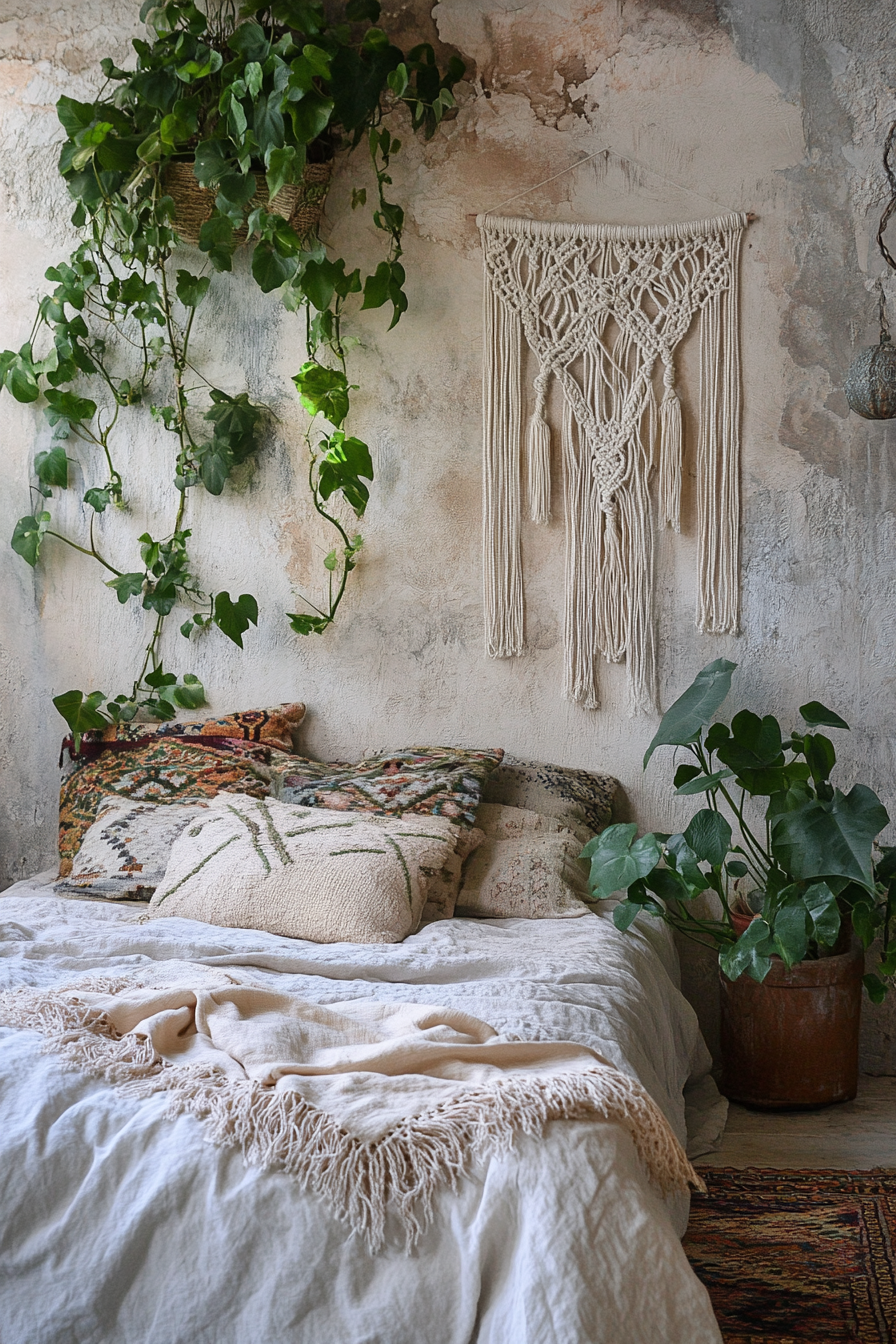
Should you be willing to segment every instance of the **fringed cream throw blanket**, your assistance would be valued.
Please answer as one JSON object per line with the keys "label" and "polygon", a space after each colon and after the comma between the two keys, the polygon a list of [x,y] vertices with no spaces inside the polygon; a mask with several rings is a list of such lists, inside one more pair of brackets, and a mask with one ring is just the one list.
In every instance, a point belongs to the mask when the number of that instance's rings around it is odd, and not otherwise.
{"label": "fringed cream throw blanket", "polygon": [[516,1132],[539,1136],[550,1120],[602,1118],[619,1122],[630,1134],[651,1181],[663,1192],[703,1187],[660,1110],[642,1087],[586,1047],[570,1043],[526,1043],[502,1041],[486,1023],[458,1011],[416,1004],[357,999],[324,1006],[247,983],[197,964],[178,963],[153,983],[109,979],[56,989],[21,989],[0,994],[0,1022],[43,1032],[47,1046],[70,1065],[139,1097],[162,1089],[170,1093],[172,1113],[187,1112],[201,1119],[211,1142],[238,1145],[248,1163],[287,1170],[307,1190],[326,1200],[375,1251],[384,1244],[387,1209],[397,1214],[411,1246],[431,1218],[434,1197],[442,1186],[455,1187],[477,1158],[509,1147]]}
{"label": "fringed cream throw blanket", "polygon": [[546,411],[552,382],[559,385],[566,541],[564,696],[592,708],[598,705],[596,666],[599,653],[612,662],[627,660],[631,711],[650,710],[655,701],[653,616],[653,530],[656,523],[679,529],[683,439],[675,366],[676,350],[699,313],[700,375],[697,477],[698,579],[697,626],[708,632],[730,632],[737,628],[739,597],[739,452],[740,368],[738,321],[738,257],[746,216],[731,214],[708,220],[669,226],[621,226],[555,223],[480,215],[485,269],[484,358],[484,521],[486,646],[491,657],[515,656],[523,650],[523,587],[520,554],[520,481],[523,409],[527,399],[522,380],[523,337],[537,363],[526,448],[529,510],[534,522],[548,522],[551,513],[550,434]]}

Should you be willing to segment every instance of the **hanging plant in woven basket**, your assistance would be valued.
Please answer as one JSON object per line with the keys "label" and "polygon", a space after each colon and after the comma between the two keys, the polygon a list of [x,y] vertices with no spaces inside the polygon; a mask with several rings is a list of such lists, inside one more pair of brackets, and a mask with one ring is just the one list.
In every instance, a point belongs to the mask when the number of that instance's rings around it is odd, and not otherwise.
{"label": "hanging plant in woven basket", "polygon": [[[168,669],[177,655],[166,634],[173,613],[186,640],[214,627],[238,645],[260,614],[254,595],[208,591],[191,562],[191,494],[197,489],[219,496],[234,473],[264,448],[267,416],[234,369],[232,387],[215,387],[197,367],[193,339],[210,286],[224,284],[238,246],[249,246],[253,281],[301,317],[307,358],[292,380],[309,419],[304,436],[312,507],[334,534],[335,546],[324,556],[325,596],[287,617],[297,635],[321,633],[332,625],[363,542],[345,519],[364,515],[374,470],[368,445],[348,431],[352,394],[342,324],[348,304],[389,310],[393,327],[407,307],[402,253],[403,209],[388,198],[390,160],[401,148],[386,119],[402,103],[414,129],[429,137],[455,104],[451,91],[465,70],[457,57],[442,72],[426,43],[404,55],[378,25],[378,0],[354,0],[325,10],[323,0],[279,0],[262,7],[221,0],[204,13],[190,0],[145,0],[140,11],[148,37],[135,40],[133,69],[102,60],[103,86],[92,103],[61,97],[56,108],[65,133],[58,166],[76,206],[71,220],[82,239],[68,258],[46,272],[52,288],[41,300],[31,336],[19,350],[0,352],[0,383],[21,403],[41,403],[53,437],[35,457],[31,511],[17,523],[11,546],[33,568],[61,544],[92,558],[120,603],[138,603],[148,614],[149,632],[131,688],[116,695],[72,690],[53,701],[75,735],[142,714],[165,719],[206,702],[200,677]],[[373,170],[373,222],[385,240],[384,255],[368,276],[330,252],[318,232],[334,159],[363,146]],[[138,415],[151,416],[172,435],[170,514],[134,540],[132,553],[113,555],[109,511],[127,506],[131,469],[148,436],[121,428]],[[86,484],[72,530],[54,516],[55,492],[72,489],[75,479]],[[367,188],[352,192],[352,209],[367,205]]]}
{"label": "hanging plant in woven basket", "polygon": [[[298,237],[304,241],[312,239],[318,231],[332,174],[333,162],[305,163],[300,182],[284,184],[272,199],[264,179],[257,179],[257,190],[248,203],[250,211],[260,209],[286,220]],[[174,201],[173,227],[182,241],[198,245],[202,227],[210,220],[215,211],[216,193],[214,189],[201,186],[196,179],[192,163],[173,161],[166,166],[162,181],[163,189]],[[234,237],[241,243],[248,241],[248,228],[244,225],[235,231]]]}
{"label": "hanging plant in woven basket", "polygon": [[[879,284],[879,309],[880,339],[878,345],[863,349],[853,362],[845,378],[844,389],[850,408],[865,419],[882,420],[896,417],[896,349],[892,343],[886,311],[884,290],[882,280]],[[896,179],[890,163],[890,156],[896,140],[896,121],[891,125],[884,147],[883,164],[891,190],[891,197],[880,219],[877,234],[878,247],[885,261],[891,269],[896,270],[896,261],[888,249],[884,236],[890,220],[896,209]]]}

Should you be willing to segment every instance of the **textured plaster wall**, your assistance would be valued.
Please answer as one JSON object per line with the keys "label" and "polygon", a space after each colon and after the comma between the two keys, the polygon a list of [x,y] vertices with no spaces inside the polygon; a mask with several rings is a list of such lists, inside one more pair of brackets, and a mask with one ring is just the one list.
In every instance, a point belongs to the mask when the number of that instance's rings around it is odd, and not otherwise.
{"label": "textured plaster wall", "polygon": [[[483,657],[480,585],[480,263],[474,213],[492,208],[547,218],[638,222],[691,219],[732,207],[755,211],[743,262],[744,414],[743,633],[720,640],[694,630],[694,515],[680,538],[662,537],[657,568],[661,694],[666,705],[706,661],[724,655],[737,660],[740,703],[782,713],[815,696],[840,709],[855,730],[843,745],[843,781],[869,781],[896,814],[896,518],[896,473],[890,459],[891,429],[848,416],[841,379],[855,350],[874,336],[871,279],[881,268],[871,245],[883,189],[878,149],[895,108],[887,0],[733,0],[719,9],[709,0],[443,0],[434,7],[414,0],[385,12],[399,41],[427,38],[459,50],[470,67],[457,115],[426,145],[407,136],[394,190],[406,209],[411,311],[391,335],[377,313],[353,321],[358,395],[354,430],[371,442],[377,471],[362,567],[336,631],[303,643],[282,620],[301,589],[314,596],[329,538],[313,523],[305,500],[299,414],[287,390],[303,355],[299,325],[248,284],[240,262],[236,284],[214,280],[204,346],[223,385],[269,402],[279,418],[256,474],[237,491],[191,504],[201,575],[209,587],[257,593],[263,614],[242,655],[218,634],[165,656],[203,677],[216,710],[302,697],[308,704],[308,752],[333,757],[424,741],[501,744],[518,755],[610,770],[624,785],[624,808],[643,825],[669,827],[686,816],[671,803],[664,761],[643,777],[639,763],[656,721],[625,717],[624,668],[606,669],[603,710],[588,713],[561,700],[562,522],[525,535],[529,652],[518,661],[490,662]],[[62,730],[48,697],[73,685],[117,691],[127,685],[145,633],[140,613],[121,608],[82,560],[49,545],[37,574],[2,548],[0,874],[6,881],[52,860],[58,741]],[[68,200],[53,172],[59,131],[52,106],[61,92],[85,97],[104,54],[124,62],[136,25],[137,0],[0,0],[0,349],[26,340],[44,269],[71,246]],[[27,511],[30,461],[49,435],[39,413],[3,398],[0,409],[3,473],[0,537]],[[163,497],[171,444],[146,422],[130,438],[136,470],[131,517],[104,519],[104,541],[111,551],[141,530]],[[351,188],[367,180],[362,162],[343,164],[331,195],[325,232],[348,258],[375,259],[377,241],[365,220],[345,208]],[[865,1065],[896,1070],[896,1007],[866,1014]],[[689,959],[686,976],[712,1039],[715,1031],[712,967]]]}

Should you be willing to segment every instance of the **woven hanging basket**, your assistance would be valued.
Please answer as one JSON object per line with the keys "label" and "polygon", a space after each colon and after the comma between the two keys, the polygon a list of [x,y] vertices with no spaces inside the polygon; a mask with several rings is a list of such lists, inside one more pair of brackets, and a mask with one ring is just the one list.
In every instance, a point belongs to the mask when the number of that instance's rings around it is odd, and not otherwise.
{"label": "woven hanging basket", "polygon": [[[285,219],[303,240],[314,233],[320,221],[333,167],[330,163],[310,163],[305,166],[302,182],[284,185],[271,202],[262,173],[257,174],[258,190],[249,203],[251,209],[261,206]],[[170,162],[165,169],[162,180],[164,191],[174,199],[176,209],[174,227],[184,242],[198,245],[200,229],[214,211],[216,191],[200,186],[195,177],[192,164],[183,162]],[[248,230],[244,227],[236,232],[236,238],[245,242]]]}

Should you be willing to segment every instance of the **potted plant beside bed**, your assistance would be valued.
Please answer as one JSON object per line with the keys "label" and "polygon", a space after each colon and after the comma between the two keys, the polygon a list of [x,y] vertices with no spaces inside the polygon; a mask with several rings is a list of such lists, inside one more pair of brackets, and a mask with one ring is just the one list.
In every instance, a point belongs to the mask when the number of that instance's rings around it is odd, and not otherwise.
{"label": "potted plant beside bed", "polygon": [[[846,794],[830,782],[837,758],[832,741],[819,728],[849,729],[841,717],[814,700],[799,709],[801,723],[787,734],[774,717],[741,710],[728,722],[711,722],[728,694],[736,664],[721,658],[707,666],[664,716],[643,760],[645,768],[659,746],[682,748],[688,757],[677,764],[672,784],[677,795],[698,797],[702,804],[682,833],[651,833],[638,837],[635,824],[614,825],[589,842],[582,854],[591,860],[590,887],[594,901],[624,894],[612,913],[618,929],[627,930],[642,911],[663,919],[686,936],[718,949],[722,1003],[723,1090],[733,1099],[768,1108],[825,1104],[854,1097],[857,1085],[859,1020],[863,979],[871,1000],[881,1001],[896,970],[896,848],[874,845],[890,817],[875,792],[858,782]],[[878,972],[863,976],[864,951],[880,937]],[[715,913],[707,908],[706,892],[715,895]]]}

